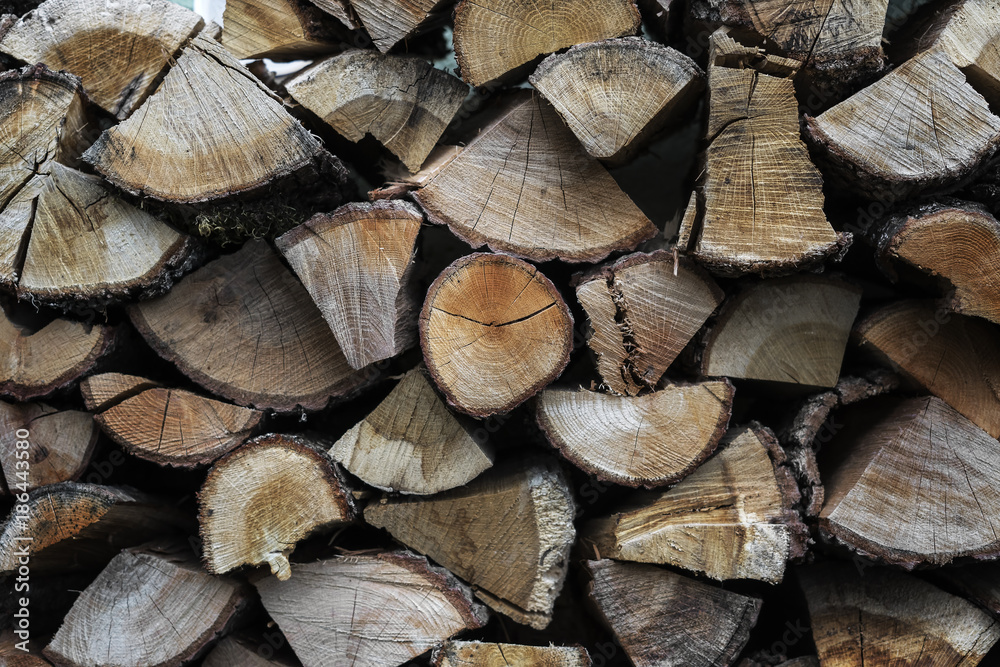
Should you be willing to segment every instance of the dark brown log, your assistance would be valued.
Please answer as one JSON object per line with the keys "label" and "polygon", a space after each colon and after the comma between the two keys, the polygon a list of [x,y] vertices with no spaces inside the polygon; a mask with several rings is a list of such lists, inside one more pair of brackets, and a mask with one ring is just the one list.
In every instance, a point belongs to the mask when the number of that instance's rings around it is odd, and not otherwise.
{"label": "dark brown log", "polygon": [[[89,463],[99,433],[91,413],[74,410],[60,410],[44,403],[9,403],[0,401],[0,467],[9,489],[25,488],[31,490],[45,485],[78,479]],[[28,443],[23,449],[17,446],[17,441]]]}
{"label": "dark brown log", "polygon": [[307,564],[294,564],[292,578],[283,582],[270,577],[256,584],[265,608],[281,629],[298,656],[307,665],[334,665],[345,659],[358,667],[394,667],[424,654],[436,645],[459,632],[484,626],[489,616],[486,609],[472,600],[471,590],[446,570],[432,566],[425,559],[405,551],[336,558]]}
{"label": "dark brown log", "polygon": [[569,552],[575,538],[573,497],[562,471],[553,462],[518,460],[516,464],[497,468],[462,488],[427,498],[386,498],[367,507],[363,516],[368,523],[386,530],[405,545],[433,559],[476,587],[476,595],[493,609],[537,629],[544,629],[550,621],[554,603],[564,583]]}
{"label": "dark brown log", "polygon": [[84,403],[88,410],[95,412],[103,411],[124,400],[147,390],[162,386],[157,382],[140,376],[114,372],[108,372],[89,376],[80,382],[80,390]]}
{"label": "dark brown log", "polygon": [[996,562],[987,562],[970,564],[959,567],[942,568],[934,572],[934,580],[942,582],[945,587],[955,590],[964,597],[984,608],[996,618],[1000,616],[1000,568]]}
{"label": "dark brown log", "polygon": [[431,659],[433,667],[505,667],[509,665],[530,665],[534,667],[589,667],[593,664],[587,651],[583,647],[532,646],[472,641],[448,641],[434,651]]}
{"label": "dark brown log", "polygon": [[590,586],[590,596],[604,620],[612,630],[635,667],[655,667],[668,666],[705,667],[731,664],[747,642],[760,610],[761,600],[721,589],[655,566],[615,562],[611,560],[586,561],[585,566],[593,580]]}
{"label": "dark brown log", "polygon": [[222,45],[238,59],[267,58],[279,60],[305,59],[340,49],[337,38],[341,36],[334,28],[341,24],[329,21],[327,14],[305,0],[226,0],[223,18]]}

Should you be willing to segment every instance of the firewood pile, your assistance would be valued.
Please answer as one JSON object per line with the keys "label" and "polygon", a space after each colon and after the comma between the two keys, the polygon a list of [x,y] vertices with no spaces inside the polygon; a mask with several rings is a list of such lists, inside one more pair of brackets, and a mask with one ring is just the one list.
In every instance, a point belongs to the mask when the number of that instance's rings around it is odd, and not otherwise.
{"label": "firewood pile", "polygon": [[167,0],[48,0],[1,4],[0,117],[0,665],[95,667],[321,667],[421,665],[764,667],[1000,664],[1000,376],[1000,3],[996,0],[641,0],[227,0],[221,26]]}

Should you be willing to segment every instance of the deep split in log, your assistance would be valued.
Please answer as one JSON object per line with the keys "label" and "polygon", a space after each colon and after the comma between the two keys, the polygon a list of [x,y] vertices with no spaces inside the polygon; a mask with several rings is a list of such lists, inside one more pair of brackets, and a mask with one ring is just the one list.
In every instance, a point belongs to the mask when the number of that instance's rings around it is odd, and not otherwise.
{"label": "deep split in log", "polygon": [[595,262],[616,250],[629,250],[655,234],[656,228],[615,183],[603,166],[585,151],[552,107],[538,95],[525,92],[514,95],[499,116],[485,128],[423,188],[413,194],[433,223],[446,224],[458,236],[474,247],[484,246],[537,261],[556,259],[574,262]]}
{"label": "deep split in log", "polygon": [[265,608],[278,625],[296,653],[306,665],[334,664],[348,659],[358,667],[389,667],[402,664],[427,652],[436,645],[459,632],[484,626],[489,616],[486,609],[474,601],[470,589],[445,569],[429,565],[426,559],[404,551],[337,558],[292,566],[293,575],[287,582],[269,578],[256,584]]}
{"label": "deep split in log", "polygon": [[434,651],[431,659],[433,667],[499,667],[513,664],[518,665],[530,665],[534,667],[590,667],[592,662],[586,650],[582,647],[530,646],[472,641],[448,641]]}
{"label": "deep split in log", "polygon": [[417,296],[410,282],[416,242],[423,218],[414,205],[404,202],[381,201],[373,203],[351,203],[339,208],[331,214],[319,214],[276,239],[276,246],[300,278],[336,337],[349,365],[355,369],[395,356],[416,343]]}
{"label": "deep split in log", "polygon": [[200,530],[203,542],[205,565],[210,572],[222,574],[244,565],[256,566],[266,563],[279,579],[287,579],[291,573],[288,558],[296,543],[311,534],[350,522],[356,513],[353,497],[340,472],[325,453],[324,443],[297,436],[267,435],[256,438],[219,460],[210,471],[198,496]]}
{"label": "deep split in log", "polygon": [[669,385],[656,392],[637,397],[621,397],[580,389],[546,389],[538,398],[536,411],[539,425],[551,443],[569,460],[598,479],[632,487],[652,487],[672,484],[689,474],[713,452],[726,431],[731,413],[734,390],[730,383],[723,381],[684,385]]}
{"label": "deep split in log", "polygon": [[[9,403],[0,401],[0,467],[9,489],[33,489],[46,485],[78,479],[89,463],[98,435],[92,414],[76,410],[59,410],[44,403]],[[17,435],[23,429],[31,436],[23,439]],[[27,443],[27,447],[17,448],[17,440]],[[27,459],[19,455],[20,451],[28,451]]]}
{"label": "deep split in log", "polygon": [[340,36],[334,28],[341,24],[329,21],[327,14],[305,0],[226,0],[223,19],[222,45],[235,57],[241,59],[268,58],[283,60],[303,59],[337,50]]}
{"label": "deep split in log", "polygon": [[352,50],[318,62],[285,84],[290,95],[349,141],[358,142],[369,134],[402,160],[411,173],[418,171],[466,98],[469,88],[459,79],[433,67],[422,58],[402,55],[384,55],[363,50]]}
{"label": "deep split in log", "polygon": [[420,368],[409,371],[377,408],[342,436],[330,450],[330,454],[350,472],[369,485],[384,491],[418,495],[434,494],[465,485],[492,465],[493,453],[473,437],[466,426],[452,414],[434,390],[424,371]]}
{"label": "deep split in log", "polygon": [[520,465],[494,469],[464,487],[428,498],[386,498],[365,508],[364,517],[369,524],[384,529],[408,547],[428,556],[474,586],[478,597],[495,610],[537,629],[543,629],[550,621],[554,603],[564,583],[569,552],[575,537],[573,498],[564,475],[554,463],[545,460],[529,461],[519,460]]}
{"label": "deep split in log", "polygon": [[785,465],[784,454],[770,430],[757,425],[733,430],[726,438],[716,454],[673,488],[608,518],[595,520],[583,530],[585,539],[593,543],[601,556],[621,560],[675,565],[719,580],[736,579],[755,579],[776,584],[782,580],[788,561],[804,555],[808,532],[792,507],[799,500],[797,484]]}
{"label": "deep split in log", "polygon": [[122,401],[146,390],[162,386],[157,382],[141,376],[113,372],[89,375],[80,382],[80,391],[85,405],[88,410],[96,412],[105,410]]}

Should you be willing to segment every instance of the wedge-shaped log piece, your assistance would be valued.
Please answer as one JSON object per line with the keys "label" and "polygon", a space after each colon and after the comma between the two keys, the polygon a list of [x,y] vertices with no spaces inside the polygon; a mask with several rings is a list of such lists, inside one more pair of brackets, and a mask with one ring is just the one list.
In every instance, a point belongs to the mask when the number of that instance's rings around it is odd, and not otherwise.
{"label": "wedge-shaped log piece", "polygon": [[837,383],[844,353],[860,303],[861,288],[841,281],[809,276],[796,276],[760,282],[746,289],[723,306],[715,324],[707,335],[702,361],[702,372],[706,375],[773,381],[821,387],[834,387]]}
{"label": "wedge-shaped log piece", "polygon": [[818,520],[822,532],[863,554],[911,568],[919,564],[945,564],[964,556],[996,557],[1000,552],[1000,518],[1000,452],[994,439],[937,397],[905,399],[872,399],[841,416],[845,425],[818,459],[825,484],[826,500]]}
{"label": "wedge-shaped log piece", "polygon": [[337,34],[331,28],[338,25],[329,21],[326,14],[305,0],[226,0],[223,18],[222,45],[238,59],[260,58],[287,59],[304,59],[338,49]]}
{"label": "wedge-shaped log piece", "polygon": [[232,618],[247,603],[247,590],[236,582],[212,576],[203,571],[191,553],[174,546],[151,545],[123,550],[80,595],[44,653],[58,665],[145,665],[161,667],[179,666],[194,658],[222,633]]}
{"label": "wedge-shaped log piece", "polygon": [[[39,488],[29,493],[26,512],[12,511],[0,529],[0,573],[16,571],[19,564],[17,552],[27,545],[33,573],[61,572],[102,567],[123,548],[175,533],[188,527],[186,517],[178,511],[139,491],[72,482],[65,482]],[[30,536],[30,541],[17,539]]]}
{"label": "wedge-shaped log piece", "polygon": [[[25,489],[34,489],[41,486],[78,479],[88,465],[98,436],[98,430],[90,413],[76,410],[60,410],[44,403],[8,403],[0,400],[0,466],[9,489],[20,489],[23,481]],[[23,451],[28,451],[27,459],[18,455]],[[18,441],[28,444],[22,448],[17,446]]]}
{"label": "wedge-shaped log piece", "polygon": [[54,70],[64,70],[80,77],[90,99],[119,119],[127,118],[145,99],[182,45],[205,24],[199,15],[167,0],[125,0],[96,7],[87,0],[47,0],[12,26],[0,42],[1,51],[29,64],[44,62]]}
{"label": "wedge-shaped log piece", "polygon": [[712,34],[708,69],[709,101],[708,144],[703,189],[703,208],[692,254],[715,273],[728,276],[749,273],[790,273],[840,252],[847,241],[832,228],[824,213],[823,177],[810,160],[805,143],[800,138],[798,108],[791,77],[796,70],[784,62],[762,56],[757,50],[740,46],[721,29]]}
{"label": "wedge-shaped log piece", "polygon": [[283,581],[291,575],[288,557],[296,543],[311,534],[352,521],[356,512],[353,498],[340,472],[325,453],[323,443],[296,436],[271,434],[256,438],[219,460],[210,471],[198,496],[200,532],[203,540],[205,565],[210,572],[221,574],[242,566],[268,564],[273,574]]}
{"label": "wedge-shaped log piece", "polygon": [[89,371],[114,346],[116,329],[108,326],[90,325],[64,319],[56,319],[36,331],[26,330],[13,323],[4,311],[0,316],[0,395],[22,401],[48,395],[73,383]]}
{"label": "wedge-shaped log piece", "polygon": [[577,45],[564,53],[548,56],[530,77],[531,83],[550,101],[591,156],[615,162],[624,161],[644,145],[657,131],[696,101],[704,86],[704,74],[690,58],[675,50],[638,37],[626,38]]}
{"label": "wedge-shaped log piece", "polygon": [[820,661],[824,667],[850,667],[863,664],[873,666],[932,664],[950,667],[977,665],[1000,638],[1000,624],[974,605],[914,576],[885,568],[866,568],[863,573],[849,563],[825,563],[800,570],[799,577],[809,608],[810,621]]}
{"label": "wedge-shaped log piece", "polygon": [[365,50],[352,50],[319,62],[285,84],[290,95],[351,142],[358,142],[369,134],[402,160],[410,172],[417,172],[461,106],[468,92],[468,87],[459,79],[434,67],[423,58],[399,55],[384,55]]}
{"label": "wedge-shaped log piece", "polygon": [[175,203],[204,202],[255,189],[310,166],[327,154],[316,139],[282,107],[282,102],[215,41],[200,34],[189,43],[154,94],[130,118],[103,133],[96,142],[83,157],[114,184],[127,192]]}
{"label": "wedge-shaped log piece", "polygon": [[490,643],[475,641],[448,641],[433,652],[431,664],[435,667],[503,667],[509,665],[531,665],[535,667],[591,667],[592,662],[588,653],[583,647],[531,646],[502,643]]}
{"label": "wedge-shaped log piece", "polygon": [[276,245],[303,283],[333,332],[350,366],[356,369],[397,355],[416,343],[417,298],[410,281],[416,240],[423,218],[413,204],[391,201],[381,201],[374,203],[351,203],[341,207],[331,214],[319,214],[278,238]]}
{"label": "wedge-shaped log piece", "polygon": [[362,25],[358,19],[356,14],[352,7],[350,0],[311,0],[311,3],[327,14],[334,17],[343,25],[353,30],[362,28]]}
{"label": "wedge-shaped log piece", "polygon": [[916,209],[888,216],[885,220],[871,226],[867,232],[877,248],[877,257],[884,271],[893,279],[904,275],[896,270],[907,265],[941,278],[952,291],[948,296],[948,307],[959,313],[981,317],[1000,324],[1000,282],[996,277],[1000,272],[1000,223],[980,204],[950,200],[924,205]]}
{"label": "wedge-shaped log piece", "polygon": [[452,406],[470,415],[481,417],[509,411],[551,383],[566,368],[572,348],[573,318],[555,286],[531,264],[505,255],[473,254],[455,261],[445,269],[429,288],[419,320],[421,346],[429,372]]}
{"label": "wedge-shaped log piece", "polygon": [[349,557],[342,557],[305,564],[295,563],[291,580],[281,581],[269,578],[256,584],[265,608],[284,634],[295,653],[305,665],[334,665],[346,660],[358,667],[390,667],[409,662],[458,632],[482,627],[488,619],[488,611],[473,600],[470,590],[445,569],[429,565],[426,559],[404,551]]}
{"label": "wedge-shaped log piece", "polygon": [[494,470],[462,488],[425,499],[402,499],[388,498],[367,507],[364,516],[368,523],[387,530],[399,541],[433,559],[477,588],[477,595],[492,608],[536,629],[545,628],[551,619],[553,606],[565,580],[569,551],[575,538],[573,498],[562,471],[552,461],[520,461],[516,465]]}
{"label": "wedge-shaped log piece", "polygon": [[368,484],[385,491],[421,495],[432,494],[465,485],[492,465],[492,452],[479,443],[449,410],[434,390],[423,369],[410,370],[376,409],[342,436],[330,450],[330,454],[350,472]]}
{"label": "wedge-shaped log piece", "polygon": [[[440,22],[450,8],[447,0],[350,0],[350,5],[379,51],[385,54],[399,42]],[[318,2],[321,6],[329,4],[330,0]]]}
{"label": "wedge-shaped log piece", "polygon": [[633,0],[600,0],[596,3],[583,0],[570,0],[560,3],[541,6],[528,0],[461,0],[455,10],[454,48],[461,75],[467,82],[477,87],[493,82],[542,55],[552,53],[577,44],[636,34],[640,25],[640,14]]}
{"label": "wedge-shaped log piece", "polygon": [[526,92],[515,95],[509,106],[423,188],[413,195],[436,224],[447,224],[454,233],[474,247],[485,246],[537,261],[557,259],[572,262],[596,262],[615,250],[629,250],[655,234],[656,228],[621,190],[599,161],[588,155],[551,106],[539,96]]}
{"label": "wedge-shaped log piece", "polygon": [[602,556],[623,560],[674,565],[720,580],[753,579],[774,583],[781,582],[788,561],[803,556],[808,531],[792,507],[799,498],[795,481],[786,467],[784,455],[771,432],[758,425],[730,431],[717,453],[674,487],[649,500],[642,500],[633,508],[590,523],[584,531],[586,539],[594,543]]}
{"label": "wedge-shaped log piece", "polygon": [[731,664],[747,642],[760,610],[762,600],[732,592],[654,566],[600,560],[585,562],[584,566],[592,578],[589,595],[635,667],[711,667]]}
{"label": "wedge-shaped log piece", "polygon": [[209,464],[241,444],[257,430],[264,414],[256,410],[232,405],[180,389],[153,388],[119,402],[95,417],[101,428],[114,440],[133,455],[163,465],[182,467],[192,467]]}
{"label": "wedge-shaped log piece", "polygon": [[22,254],[15,265],[4,267],[0,281],[16,288],[19,298],[56,304],[102,304],[131,297],[147,297],[167,290],[175,277],[193,265],[195,242],[191,237],[181,234],[148,213],[123,201],[107,188],[101,179],[52,162],[47,177],[37,177],[12,200],[13,205],[0,215],[5,234],[21,239]]}
{"label": "wedge-shaped log piece", "polygon": [[331,398],[348,395],[374,376],[370,373],[351,369],[327,324],[305,290],[264,240],[248,241],[238,252],[216,259],[180,281],[167,295],[131,306],[129,312],[134,324],[157,352],[202,386],[240,405],[283,412],[322,409]]}
{"label": "wedge-shaped log piece", "polygon": [[943,311],[932,302],[916,301],[898,301],[877,311],[857,324],[854,335],[862,349],[872,351],[881,360],[901,370],[995,438],[1000,436],[1000,354],[996,327],[976,318],[968,318]]}
{"label": "wedge-shaped log piece", "polygon": [[658,391],[638,397],[620,397],[587,390],[547,389],[538,397],[536,414],[539,425],[553,445],[570,461],[598,479],[632,487],[644,486],[650,488],[674,483],[690,473],[713,452],[726,431],[731,413],[734,390],[728,381],[685,385],[669,385]]}
{"label": "wedge-shaped log piece", "polygon": [[638,253],[623,258],[610,266],[577,277],[576,293],[588,316],[593,334],[587,341],[598,360],[598,369],[605,384],[614,392],[625,395],[634,395],[645,389],[655,387],[669,366],[722,301],[724,294],[709,275],[688,259],[675,259],[671,253],[659,249],[650,254]]}
{"label": "wedge-shaped log piece", "polygon": [[[220,641],[205,658],[202,664],[203,667],[291,667],[291,663],[271,657],[274,650],[266,640],[262,642],[258,639],[255,643],[248,638],[238,638],[230,635]],[[261,648],[266,645],[269,650]],[[273,636],[269,632],[268,637]],[[268,657],[264,657],[265,653]]]}
{"label": "wedge-shaped log piece", "polygon": [[80,382],[80,391],[85,405],[88,410],[97,412],[105,410],[122,401],[149,389],[161,386],[158,382],[139,376],[115,372],[109,372],[89,376]]}
{"label": "wedge-shaped log piece", "polygon": [[894,201],[931,191],[952,188],[973,172],[1000,144],[1000,118],[992,114],[986,100],[966,80],[965,76],[942,51],[930,51],[914,57],[878,81],[816,117],[806,117],[807,135],[847,186],[880,201]]}

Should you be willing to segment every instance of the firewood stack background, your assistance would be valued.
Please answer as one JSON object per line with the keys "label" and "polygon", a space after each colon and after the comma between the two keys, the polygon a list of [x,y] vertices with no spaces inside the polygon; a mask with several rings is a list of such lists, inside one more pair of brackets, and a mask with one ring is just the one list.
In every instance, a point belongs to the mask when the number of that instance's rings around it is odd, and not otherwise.
{"label": "firewood stack background", "polygon": [[227,0],[222,27],[166,0],[49,0],[8,4],[0,25],[0,511],[0,664],[95,667],[304,665],[791,666],[1000,664],[1000,351],[1000,1],[694,0],[457,0]]}

